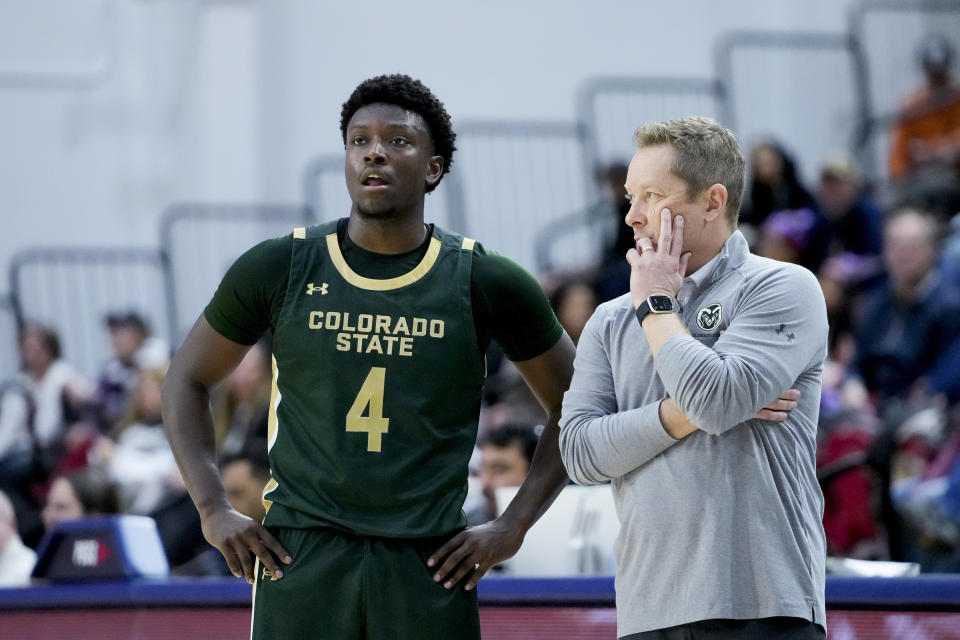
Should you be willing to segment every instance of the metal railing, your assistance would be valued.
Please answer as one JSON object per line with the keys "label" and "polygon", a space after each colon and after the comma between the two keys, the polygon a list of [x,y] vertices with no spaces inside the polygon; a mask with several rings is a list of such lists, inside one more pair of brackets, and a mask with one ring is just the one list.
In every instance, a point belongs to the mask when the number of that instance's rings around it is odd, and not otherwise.
{"label": "metal railing", "polygon": [[715,60],[717,76],[728,96],[725,123],[737,133],[746,150],[759,140],[774,137],[795,154],[803,177],[810,182],[827,155],[839,151],[851,153],[855,150],[854,140],[863,115],[862,89],[858,80],[858,52],[849,36],[841,34],[790,32],[732,31],[717,40]]}
{"label": "metal railing", "polygon": [[18,325],[28,322],[39,322],[53,328],[59,335],[64,356],[82,373],[93,377],[110,353],[105,322],[107,314],[115,312],[135,312],[145,319],[155,336],[169,342],[171,335],[168,319],[163,258],[157,249],[104,247],[100,248],[25,248],[14,255],[9,272],[10,284]]}
{"label": "metal railing", "polygon": [[233,262],[245,251],[265,239],[289,234],[294,227],[312,223],[309,210],[300,205],[232,204],[200,204],[180,203],[168,207],[162,215],[160,225],[161,244],[167,269],[166,294],[168,301],[169,324],[173,329],[172,336],[175,346],[181,341],[211,298],[222,277]]}
{"label": "metal railing", "polygon": [[[532,271],[536,267],[535,240],[539,232],[556,224],[571,212],[585,209],[591,199],[590,168],[586,159],[586,129],[580,123],[535,121],[468,121],[458,123],[457,153],[453,170],[446,178],[462,189],[463,213],[467,232],[490,248],[508,256]],[[571,265],[595,257],[597,250],[588,231],[564,237],[563,254]]]}
{"label": "metal railing", "polygon": [[723,121],[725,116],[723,87],[713,79],[621,76],[604,76],[587,79],[579,88],[576,97],[578,118],[588,128],[587,160],[591,169],[614,162],[628,162],[634,153],[633,135],[636,128],[644,123],[691,115],[707,116]]}
{"label": "metal railing", "polygon": [[302,180],[302,190],[304,202],[311,210],[317,222],[325,222],[349,215],[351,204],[344,182],[344,154],[327,154],[313,157],[308,162],[303,171]]}
{"label": "metal railing", "polygon": [[12,298],[4,295],[0,300],[0,380],[8,380],[19,368],[18,325],[14,304]]}
{"label": "metal railing", "polygon": [[[0,89],[59,90],[90,91],[103,86],[110,77],[116,65],[117,56],[119,25],[116,0],[101,0],[93,18],[96,24],[95,37],[100,46],[97,55],[82,65],[59,65],[55,66],[23,65],[18,66],[6,65],[0,68]],[[27,3],[23,3],[29,12],[35,10]],[[5,7],[5,11],[9,11],[11,7]]]}
{"label": "metal railing", "polygon": [[[858,152],[876,176],[887,176],[890,142],[889,133],[905,97],[925,83],[917,55],[919,46],[929,34],[938,34],[953,44],[956,54],[960,56],[960,4],[955,0],[914,0],[910,2],[899,0],[867,0],[852,6],[849,15],[849,30],[863,61],[863,79],[865,111],[864,125],[856,140]],[[954,73],[960,60],[954,59]]]}

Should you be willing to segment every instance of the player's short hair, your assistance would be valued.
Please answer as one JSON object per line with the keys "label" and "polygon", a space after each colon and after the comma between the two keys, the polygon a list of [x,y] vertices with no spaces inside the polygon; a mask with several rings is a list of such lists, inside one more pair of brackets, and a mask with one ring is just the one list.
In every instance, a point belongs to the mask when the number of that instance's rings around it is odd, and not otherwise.
{"label": "player's short hair", "polygon": [[[346,144],[346,131],[350,120],[357,110],[366,105],[377,103],[392,104],[418,114],[423,118],[429,129],[435,153],[443,158],[444,164],[440,179],[450,170],[453,160],[456,135],[452,128],[451,119],[442,102],[420,81],[403,74],[392,74],[379,76],[363,81],[354,91],[342,106],[340,126],[344,144]],[[435,184],[426,186],[426,191],[431,192],[440,183],[439,179]]]}
{"label": "player's short hair", "polygon": [[506,423],[489,431],[481,440],[479,444],[481,448],[488,446],[493,446],[501,449],[513,446],[519,449],[526,459],[528,463],[532,462],[533,456],[539,440],[535,426],[523,423]]}
{"label": "player's short hair", "polygon": [[722,184],[727,190],[726,219],[735,229],[743,196],[745,177],[745,160],[736,136],[713,119],[693,116],[642,125],[635,131],[634,142],[638,148],[664,144],[670,145],[675,150],[671,171],[686,182],[688,197],[694,198],[713,184]]}

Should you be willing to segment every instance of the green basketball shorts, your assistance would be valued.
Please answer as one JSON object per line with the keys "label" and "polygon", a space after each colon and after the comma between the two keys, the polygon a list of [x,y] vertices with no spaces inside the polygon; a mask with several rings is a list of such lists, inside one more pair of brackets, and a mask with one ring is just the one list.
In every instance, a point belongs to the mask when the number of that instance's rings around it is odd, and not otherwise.
{"label": "green basketball shorts", "polygon": [[425,561],[448,538],[396,539],[359,536],[331,528],[296,529],[271,527],[270,531],[293,557],[291,565],[282,565],[284,577],[276,581],[262,564],[257,563],[253,597],[252,640],[270,640],[278,638],[355,640],[452,639],[476,640],[481,638],[476,590],[465,591],[461,585],[449,590],[432,580],[433,572]]}

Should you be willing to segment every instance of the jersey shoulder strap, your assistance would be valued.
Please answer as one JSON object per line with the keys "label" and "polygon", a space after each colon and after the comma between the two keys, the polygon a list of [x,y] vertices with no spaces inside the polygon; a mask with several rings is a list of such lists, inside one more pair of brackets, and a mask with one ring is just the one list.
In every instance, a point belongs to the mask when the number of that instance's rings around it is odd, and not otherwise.
{"label": "jersey shoulder strap", "polygon": [[339,222],[339,219],[316,225],[312,225],[307,227],[297,227],[293,229],[293,240],[322,239],[331,233],[336,233]]}

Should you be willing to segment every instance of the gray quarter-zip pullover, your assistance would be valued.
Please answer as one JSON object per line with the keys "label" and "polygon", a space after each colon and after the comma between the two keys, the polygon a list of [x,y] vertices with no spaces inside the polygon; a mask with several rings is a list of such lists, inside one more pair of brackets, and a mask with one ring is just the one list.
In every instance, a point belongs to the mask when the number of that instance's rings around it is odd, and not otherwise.
{"label": "gray quarter-zip pullover", "polygon": [[[825,627],[823,499],[815,474],[815,444],[823,363],[827,349],[827,320],[823,296],[815,276],[801,267],[754,256],[739,230],[733,233],[717,256],[685,281],[679,295],[682,319],[692,335],[671,337],[654,360],[628,294],[599,306],[579,340],[573,381],[563,400],[560,445],[567,472],[580,485],[611,481],[621,529],[615,546],[618,636],[713,618],[745,619],[784,616],[805,618]],[[700,430],[680,441],[670,438],[659,422],[658,407],[669,395]],[[751,416],[792,386],[803,393],[798,406],[782,424],[756,420]]]}

